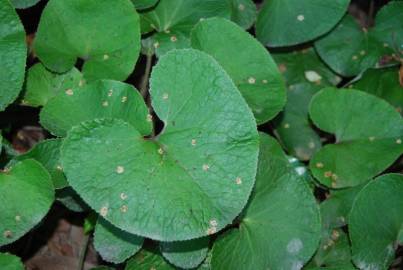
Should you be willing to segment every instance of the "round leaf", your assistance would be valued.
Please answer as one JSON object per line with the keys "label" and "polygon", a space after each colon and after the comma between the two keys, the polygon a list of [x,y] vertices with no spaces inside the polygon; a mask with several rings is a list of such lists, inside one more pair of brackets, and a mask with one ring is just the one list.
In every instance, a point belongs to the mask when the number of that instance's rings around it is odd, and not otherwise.
{"label": "round leaf", "polygon": [[81,87],[72,88],[60,93],[46,104],[40,114],[40,118],[41,124],[53,134],[57,136],[65,136],[67,132],[74,126],[84,121],[100,118],[117,118],[122,119],[132,124],[143,135],[148,135],[151,133],[152,125],[148,114],[148,110],[140,93],[130,85],[116,81],[104,80],[100,80]]}
{"label": "round leaf", "polygon": [[162,256],[157,253],[155,251],[151,251],[143,250],[137,254],[131,259],[127,262],[125,269],[126,270],[148,270],[152,269],[165,270],[175,270],[175,268],[165,261]]}
{"label": "round leaf", "polygon": [[24,267],[22,263],[20,258],[10,254],[6,253],[0,253],[0,264],[3,269],[8,270],[24,270]]}
{"label": "round leaf", "polygon": [[21,237],[36,225],[45,216],[54,200],[54,188],[49,175],[45,168],[37,162],[33,160],[24,160],[13,167],[10,171],[0,174],[0,211],[1,215],[0,230],[1,234],[0,241],[0,247],[15,241]]}
{"label": "round leaf", "polygon": [[326,88],[316,94],[311,101],[309,112],[312,120],[317,127],[324,131],[335,134],[336,144],[328,144],[313,156],[310,162],[310,168],[315,178],[324,185],[335,188],[340,188],[358,185],[367,181],[374,176],[380,173],[394,162],[403,152],[402,138],[403,134],[403,122],[399,113],[388,103],[376,97],[357,90]]}
{"label": "round leaf", "polygon": [[50,0],[43,11],[36,36],[35,43],[35,50],[39,58],[46,67],[53,71],[60,73],[66,72],[72,68],[78,58],[84,59],[83,74],[87,80],[106,79],[125,80],[133,70],[140,50],[140,29],[139,18],[130,0],[118,0],[114,1],[112,10],[110,1],[104,0],[74,0],[68,1]]}
{"label": "round leaf", "polygon": [[352,244],[353,261],[358,268],[363,269],[387,269],[394,258],[394,252],[398,244],[403,244],[402,234],[403,236],[403,175],[397,174],[388,174],[379,177],[365,186],[357,196],[352,208],[349,219],[349,231]]}
{"label": "round leaf", "polygon": [[16,99],[23,85],[25,71],[27,48],[25,41],[25,31],[14,8],[8,0],[0,0],[0,61],[1,65],[0,74],[0,111],[3,111],[6,107],[8,105]]}
{"label": "round leaf", "polygon": [[199,265],[204,261],[206,257],[208,252],[209,239],[210,238],[206,237],[196,239],[187,241],[175,242],[161,242],[160,246],[162,254],[168,262],[176,266],[184,269],[188,269],[195,268]]}
{"label": "round leaf", "polygon": [[233,21],[245,29],[249,29],[252,26],[256,19],[257,13],[256,7],[255,3],[251,0],[226,0],[230,2],[231,8],[231,20]]}
{"label": "round leaf", "polygon": [[110,262],[117,264],[123,262],[130,257],[140,250],[143,243],[143,238],[123,231],[115,227],[105,220],[101,218],[99,218],[95,228],[94,237],[94,244],[95,248],[104,260]]}
{"label": "round leaf", "polygon": [[47,169],[51,176],[52,181],[55,188],[58,189],[66,187],[68,184],[62,170],[63,170],[60,163],[60,148],[62,141],[59,139],[48,139],[50,140],[45,140],[37,144],[29,151],[23,154],[16,157],[12,160],[8,166],[13,165],[20,161],[28,159],[33,159],[37,161]]}
{"label": "round leaf", "polygon": [[246,204],[253,185],[256,171],[258,148],[258,138],[255,121],[251,112],[228,75],[210,56],[195,50],[177,50],[162,57],[151,75],[151,94],[154,110],[165,125],[163,131],[155,138],[146,141],[135,127],[118,119],[89,121],[71,130],[62,147],[62,162],[68,181],[90,206],[117,227],[134,234],[162,241],[173,241],[186,240],[212,234],[223,228],[235,218]]}
{"label": "round leaf", "polygon": [[267,122],[277,114],[283,107],[286,101],[286,96],[284,82],[278,69],[275,63],[265,48],[249,34],[236,24],[221,18],[214,18],[201,21],[196,25],[192,32],[191,37],[192,47],[206,52],[215,58],[231,77],[254,113],[257,123],[260,124]]}
{"label": "round leaf", "polygon": [[212,262],[212,268],[217,270],[224,269],[301,269],[304,264],[314,254],[320,239],[320,232],[321,226],[320,222],[319,209],[314,197],[305,180],[297,176],[289,166],[286,156],[272,155],[271,148],[280,148],[275,140],[265,134],[260,136],[261,145],[255,190],[243,215],[239,228],[229,230],[218,239],[213,247]]}
{"label": "round leaf", "polygon": [[258,39],[264,44],[270,47],[289,46],[306,42],[316,38],[330,31],[344,15],[350,2],[349,0],[287,0],[287,4],[282,0],[266,0],[262,8],[259,13],[256,24],[256,34]]}
{"label": "round leaf", "polygon": [[48,101],[59,93],[78,86],[83,83],[82,74],[75,68],[73,68],[69,71],[63,74],[59,74],[53,73],[47,70],[43,65],[38,63],[31,67],[28,71],[26,86],[26,90],[24,96],[23,104],[24,104],[36,107],[39,106],[44,106]]}
{"label": "round leaf", "polygon": [[40,0],[11,0],[12,3],[15,8],[19,9],[23,9],[28,8],[37,4]]}

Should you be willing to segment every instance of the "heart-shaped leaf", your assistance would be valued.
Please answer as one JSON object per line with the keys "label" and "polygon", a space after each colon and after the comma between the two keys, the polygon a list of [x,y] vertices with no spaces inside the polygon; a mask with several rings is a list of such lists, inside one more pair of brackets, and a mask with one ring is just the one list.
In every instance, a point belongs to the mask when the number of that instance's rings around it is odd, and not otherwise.
{"label": "heart-shaped leaf", "polygon": [[388,103],[376,97],[357,90],[326,88],[315,95],[311,102],[309,111],[311,119],[317,127],[324,131],[335,134],[336,144],[328,144],[313,156],[310,162],[310,168],[314,176],[320,183],[333,188],[340,188],[358,185],[367,181],[391,165],[403,152],[402,138],[403,134],[403,122],[399,113]]}
{"label": "heart-shaped leaf", "polygon": [[205,259],[208,253],[209,237],[204,237],[196,239],[187,241],[175,242],[163,242],[160,244],[161,252],[167,261],[176,266],[185,269],[191,269],[195,268],[201,264]]}
{"label": "heart-shaped leaf", "polygon": [[254,113],[257,123],[261,124],[266,122],[272,118],[282,109],[285,104],[286,100],[285,86],[277,67],[270,55],[264,47],[248,33],[234,23],[222,18],[213,18],[204,20],[198,23],[193,30],[191,36],[192,47],[206,52],[215,58],[231,77]]}
{"label": "heart-shaped leaf", "polygon": [[1,64],[0,77],[0,111],[4,110],[6,106],[15,100],[21,90],[23,84],[25,71],[27,49],[25,41],[25,31],[15,10],[8,0],[0,0],[0,49],[0,60]]}
{"label": "heart-shaped leaf", "polygon": [[54,188],[52,184],[50,176],[44,167],[36,161],[32,160],[25,160],[15,165],[10,171],[0,174],[0,211],[1,215],[0,230],[1,234],[0,241],[0,246],[8,244],[17,240],[35,226],[45,216],[54,200]]}
{"label": "heart-shaped leaf", "polygon": [[403,12],[403,3],[398,1],[392,1],[378,12],[375,23],[375,27],[371,29],[362,28],[351,15],[346,15],[345,17],[335,29],[323,38],[315,42],[315,47],[321,58],[336,72],[344,76],[354,76],[362,72],[371,67],[374,67],[381,58],[386,55],[392,55],[403,42],[403,26],[401,22],[401,15]]}
{"label": "heart-shaped leaf", "polygon": [[396,68],[388,68],[386,69],[370,69],[366,71],[358,81],[353,83],[354,84],[349,85],[354,88],[361,89],[366,92],[377,96],[387,101],[395,107],[398,112],[402,114],[403,108],[403,86],[399,82],[399,70]]}
{"label": "heart-shaped leaf", "polygon": [[186,240],[212,234],[223,228],[233,220],[245,206],[254,183],[257,163],[258,147],[258,138],[255,121],[249,108],[230,78],[220,66],[207,54],[194,50],[177,50],[161,58],[151,75],[151,94],[154,110],[165,125],[163,131],[155,139],[145,140],[140,132],[130,124],[118,119],[90,121],[82,124],[70,131],[62,147],[62,162],[68,181],[89,205],[115,226],[134,234],[162,241],[173,241]]}
{"label": "heart-shaped leaf", "polygon": [[143,243],[144,238],[125,232],[114,226],[102,218],[99,218],[95,228],[94,237],[94,246],[97,251],[105,261],[111,262],[116,264],[121,263],[133,255],[140,250]]}
{"label": "heart-shaped leaf", "polygon": [[11,0],[11,2],[15,8],[19,9],[23,9],[28,8],[37,4],[40,0]]}
{"label": "heart-shaped leaf", "polygon": [[24,96],[23,104],[36,107],[39,106],[44,106],[48,101],[50,99],[57,95],[58,93],[67,91],[69,89],[75,88],[78,86],[83,85],[82,74],[75,68],[73,68],[69,71],[65,73],[61,74],[53,73],[47,70],[42,64],[38,63],[31,67],[28,71],[26,86],[26,90]]}
{"label": "heart-shaped leaf", "polygon": [[112,10],[110,1],[104,0],[72,0],[68,1],[50,0],[46,6],[42,14],[35,40],[35,51],[44,65],[51,70],[60,73],[66,72],[71,69],[79,57],[85,61],[82,72],[86,80],[105,79],[125,80],[133,70],[140,50],[140,29],[139,18],[132,3],[128,0],[114,0]]}
{"label": "heart-shaped leaf", "polygon": [[146,9],[154,6],[159,0],[131,0],[136,8],[137,9]]}
{"label": "heart-shaped leaf", "polygon": [[230,2],[231,8],[231,20],[233,21],[240,26],[245,29],[249,29],[254,23],[256,19],[257,15],[256,4],[251,0],[226,0]]}
{"label": "heart-shaped leaf", "polygon": [[364,187],[357,196],[352,208],[349,218],[349,231],[352,244],[353,261],[358,268],[363,269],[387,269],[394,258],[394,252],[398,245],[403,243],[403,175],[399,174],[387,174],[377,178]]}
{"label": "heart-shaped leaf", "polygon": [[7,166],[9,167],[14,165],[18,162],[28,159],[33,159],[37,161],[47,169],[51,176],[52,181],[55,188],[58,189],[68,186],[66,179],[63,173],[63,170],[60,163],[60,148],[62,141],[59,139],[48,139],[50,140],[45,140],[37,144],[29,151],[25,153],[14,158]]}
{"label": "heart-shaped leaf", "polygon": [[0,253],[0,264],[2,268],[2,269],[9,270],[24,270],[24,267],[22,263],[20,258],[10,254],[6,253]]}
{"label": "heart-shaped leaf", "polygon": [[316,38],[330,31],[344,15],[350,2],[349,0],[287,0],[287,4],[282,0],[266,0],[259,13],[256,24],[256,34],[258,39],[267,46],[272,47],[287,46],[294,45],[306,42]]}
{"label": "heart-shaped leaf", "polygon": [[285,155],[272,154],[272,149],[281,149],[278,144],[273,138],[262,134],[260,140],[261,144],[255,190],[243,215],[239,228],[229,230],[220,237],[214,244],[212,256],[212,269],[218,269],[301,269],[304,264],[314,254],[320,239],[320,232],[321,226],[318,206],[313,195],[304,179],[300,178],[289,165],[288,161]]}
{"label": "heart-shaped leaf", "polygon": [[151,119],[148,114],[148,110],[140,93],[130,85],[116,81],[104,80],[100,80],[86,85],[82,87],[77,87],[68,89],[64,92],[60,93],[45,105],[40,114],[41,124],[53,134],[57,136],[65,136],[67,132],[74,126],[84,121],[100,118],[117,118],[122,119],[132,124],[143,135],[150,135],[152,127]]}
{"label": "heart-shaped leaf", "polygon": [[155,251],[141,250],[140,252],[136,254],[133,258],[128,261],[126,265],[125,270],[149,270],[153,269],[164,270],[175,270],[175,267],[174,267],[164,260],[162,256]]}

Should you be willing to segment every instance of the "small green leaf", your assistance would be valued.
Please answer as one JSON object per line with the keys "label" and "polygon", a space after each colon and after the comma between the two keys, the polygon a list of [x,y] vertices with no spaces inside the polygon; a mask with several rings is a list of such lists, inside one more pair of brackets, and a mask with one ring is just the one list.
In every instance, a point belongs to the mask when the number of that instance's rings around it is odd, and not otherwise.
{"label": "small green leaf", "polygon": [[205,259],[208,253],[209,239],[208,237],[205,237],[187,241],[175,242],[163,242],[160,244],[161,252],[167,261],[176,266],[184,269],[188,269],[195,268],[201,264]]}
{"label": "small green leaf", "polygon": [[403,91],[399,81],[399,70],[396,68],[389,68],[387,69],[370,69],[366,71],[358,81],[351,85],[351,86],[369,93],[379,97],[387,101],[395,107],[398,112],[402,114],[403,108]]}
{"label": "small green leaf", "polygon": [[92,211],[91,211],[84,220],[83,228],[85,236],[86,235],[88,235],[92,233],[95,229],[96,223],[97,225],[98,216],[99,215]]}
{"label": "small green leaf", "polygon": [[230,223],[240,212],[246,204],[254,182],[258,155],[258,136],[253,116],[246,103],[227,74],[211,57],[200,51],[187,49],[170,52],[160,59],[151,76],[151,95],[154,111],[164,124],[163,131],[154,139],[146,139],[130,124],[118,119],[100,119],[83,123],[70,131],[62,147],[62,164],[69,182],[88,204],[114,225],[130,233],[162,241],[174,241],[187,240],[216,233]]}
{"label": "small green leaf", "polygon": [[287,4],[282,0],[266,0],[259,13],[256,24],[256,34],[258,39],[264,44],[269,47],[290,46],[306,42],[316,38],[330,31],[344,15],[351,0],[287,0]]}
{"label": "small green leaf", "polygon": [[69,71],[63,74],[52,73],[45,68],[42,64],[38,63],[31,67],[28,71],[26,86],[26,90],[24,96],[23,104],[36,107],[40,106],[44,106],[48,101],[50,99],[57,95],[58,93],[63,92],[69,89],[75,88],[83,83],[82,74],[75,68],[73,68]]}
{"label": "small green leaf", "polygon": [[64,187],[66,188],[56,190],[56,199],[65,206],[65,207],[74,212],[83,212],[91,210],[88,206],[74,190],[70,187]]}
{"label": "small green leaf", "polygon": [[136,9],[140,10],[142,9],[146,9],[154,6],[159,0],[131,0],[136,8]]}
{"label": "small green leaf", "polygon": [[132,3],[128,0],[115,0],[112,9],[110,1],[104,0],[72,0],[68,1],[50,0],[46,6],[42,14],[35,40],[35,50],[39,58],[46,67],[53,71],[60,73],[66,72],[71,69],[79,58],[85,60],[82,72],[86,80],[105,79],[125,80],[133,70],[140,50],[140,27],[139,18]]}
{"label": "small green leaf", "polygon": [[105,261],[111,262],[116,264],[121,263],[133,255],[140,250],[144,240],[144,238],[125,232],[114,226],[107,221],[100,217],[97,223],[95,228],[94,239],[94,246],[97,251]]}
{"label": "small green leaf", "polygon": [[266,49],[248,33],[234,23],[222,18],[213,18],[204,20],[197,24],[193,30],[191,36],[192,47],[206,52],[215,58],[231,77],[254,113],[257,123],[260,124],[267,122],[277,114],[284,107],[286,100],[286,95],[284,82],[278,69],[275,63]]}
{"label": "small green leaf", "polygon": [[25,9],[33,6],[37,4],[40,0],[11,0],[11,2],[15,8],[20,9]]}
{"label": "small green leaf", "polygon": [[40,114],[41,124],[53,134],[57,136],[66,136],[66,133],[74,126],[84,121],[100,118],[117,118],[122,119],[132,124],[143,135],[148,135],[151,133],[152,125],[148,115],[148,110],[140,93],[130,85],[116,81],[104,80],[100,80],[81,87],[72,88],[60,93],[45,105]]}
{"label": "small green leaf", "polygon": [[54,199],[54,188],[52,184],[50,176],[46,170],[41,164],[34,160],[25,160],[15,165],[10,171],[8,171],[0,174],[0,211],[1,215],[0,230],[0,247],[15,241],[21,237],[41,221],[48,211]]}
{"label": "small green leaf", "polygon": [[62,141],[59,139],[48,139],[50,140],[45,140],[37,144],[29,151],[25,153],[14,158],[7,166],[12,166],[18,162],[28,159],[33,159],[37,161],[43,165],[47,169],[51,176],[52,181],[55,188],[58,189],[68,186],[68,184],[63,172],[60,161],[60,148]]}
{"label": "small green leaf", "polygon": [[24,79],[27,51],[27,47],[25,41],[25,32],[22,24],[14,8],[8,0],[0,0],[0,49],[0,61],[1,65],[0,74],[0,111],[2,111],[12,102],[16,99],[20,91],[21,91]]}
{"label": "small green leaf", "polygon": [[344,76],[354,76],[364,71],[369,68],[374,67],[383,56],[393,54],[403,43],[403,26],[401,22],[401,15],[403,12],[403,3],[398,1],[390,1],[390,3],[382,8],[377,15],[374,28],[367,29],[360,26],[352,16],[347,15],[333,31],[315,43],[315,47],[321,58],[336,72]]}
{"label": "small green leaf", "polygon": [[257,12],[256,5],[252,0],[226,0],[230,2],[231,8],[231,20],[233,21],[240,26],[245,29],[247,29],[251,28],[255,21],[257,16]]}
{"label": "small green leaf", "polygon": [[399,113],[388,103],[376,97],[357,90],[347,89],[326,88],[316,94],[311,101],[309,112],[312,120],[317,127],[324,131],[335,134],[336,144],[328,144],[313,156],[310,162],[310,168],[314,176],[320,183],[333,188],[340,188],[358,185],[367,181],[391,165],[403,152],[402,138],[403,134],[403,122]]}
{"label": "small green leaf", "polygon": [[23,263],[22,263],[20,258],[16,256],[6,253],[0,253],[0,264],[3,270],[23,270],[25,269]]}
{"label": "small green leaf", "polygon": [[288,161],[284,154],[280,155],[273,155],[270,149],[280,147],[273,138],[262,134],[260,139],[261,145],[255,190],[243,215],[239,228],[229,230],[220,237],[214,244],[212,258],[212,268],[217,270],[224,269],[301,269],[304,263],[308,261],[315,251],[319,242],[321,225],[318,206],[313,195],[306,182],[297,175],[289,165]]}
{"label": "small green leaf", "polygon": [[163,259],[163,257],[155,251],[141,250],[140,252],[136,254],[133,258],[128,261],[126,265],[125,270],[154,270],[152,269],[161,270],[175,270],[175,268]]}
{"label": "small green leaf", "polygon": [[395,250],[399,244],[403,244],[401,237],[403,230],[403,175],[399,174],[386,174],[377,178],[366,185],[357,196],[352,208],[349,219],[349,231],[352,244],[353,261],[358,268],[363,269],[372,269],[387,270],[393,259]]}

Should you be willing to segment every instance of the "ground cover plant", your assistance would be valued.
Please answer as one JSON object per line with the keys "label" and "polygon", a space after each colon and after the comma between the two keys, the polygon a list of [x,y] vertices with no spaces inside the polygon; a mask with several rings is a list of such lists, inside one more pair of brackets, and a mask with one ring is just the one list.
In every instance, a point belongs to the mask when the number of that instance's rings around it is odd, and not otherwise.
{"label": "ground cover plant", "polygon": [[195,269],[347,270],[352,269],[372,270],[403,269],[403,119],[403,1],[315,0],[47,0],[0,0],[0,269],[61,269],[126,270]]}

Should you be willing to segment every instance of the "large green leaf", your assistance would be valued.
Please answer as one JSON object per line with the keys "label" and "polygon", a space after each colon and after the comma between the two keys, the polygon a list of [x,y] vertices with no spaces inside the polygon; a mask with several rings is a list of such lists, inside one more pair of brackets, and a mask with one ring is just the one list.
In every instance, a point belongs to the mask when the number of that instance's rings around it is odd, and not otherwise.
{"label": "large green leaf", "polygon": [[208,251],[209,241],[209,237],[204,237],[202,238],[194,239],[194,240],[175,242],[163,242],[160,244],[160,248],[163,255],[167,261],[176,266],[185,269],[191,269],[195,268],[201,264],[205,259],[207,255]]}
{"label": "large green leaf", "polygon": [[24,79],[26,61],[27,49],[25,41],[25,32],[23,27],[16,12],[11,4],[8,0],[0,0],[0,61],[1,65],[0,72],[0,111],[3,111],[7,105],[14,101],[17,97],[22,87]]}
{"label": "large green leaf", "polygon": [[319,243],[321,226],[318,206],[313,195],[306,182],[295,173],[289,166],[286,157],[272,153],[271,148],[281,148],[274,139],[266,135],[261,135],[261,144],[258,169],[255,190],[242,218],[239,228],[229,230],[218,239],[213,247],[212,262],[212,268],[217,270],[224,269],[275,269],[279,270],[300,269],[314,253]]}
{"label": "large green leaf", "polygon": [[132,86],[121,82],[106,80],[100,80],[81,87],[72,88],[60,93],[45,105],[40,114],[41,124],[53,134],[57,136],[65,136],[68,131],[74,126],[84,121],[100,118],[117,118],[122,119],[132,124],[143,135],[148,135],[151,133],[152,125],[148,114],[148,110],[140,93]]}
{"label": "large green leaf", "polygon": [[386,69],[370,69],[366,71],[358,81],[350,85],[351,86],[377,96],[387,101],[395,107],[398,112],[402,113],[403,109],[403,87],[399,81],[399,70],[396,68],[390,68]]}
{"label": "large green leaf", "polygon": [[211,17],[216,17],[231,18],[231,3],[227,0],[160,0],[155,8],[142,14],[142,20],[143,24],[142,28],[149,29],[153,29],[157,32],[154,36],[156,40],[154,44],[157,56],[160,56],[173,49],[178,49],[190,47],[189,35],[192,28],[199,20]]}
{"label": "large green leaf", "polygon": [[11,0],[11,2],[15,8],[22,9],[28,8],[37,4],[40,0]]}
{"label": "large green leaf", "polygon": [[145,140],[140,132],[130,124],[117,119],[112,120],[104,119],[86,122],[71,130],[62,147],[62,164],[68,180],[72,186],[92,208],[117,227],[134,234],[162,241],[173,241],[186,240],[212,234],[222,229],[234,219],[246,204],[254,182],[257,164],[258,146],[258,138],[255,121],[249,108],[230,78],[220,66],[209,56],[202,52],[188,49],[174,51],[163,56],[151,74],[151,94],[154,110],[165,125],[163,131],[155,138]]}
{"label": "large green leaf", "polygon": [[256,4],[251,0],[226,0],[230,2],[231,8],[231,20],[233,21],[245,29],[249,29],[254,23],[256,19],[257,15],[257,13]]}
{"label": "large green leaf", "polygon": [[159,254],[154,251],[143,250],[137,254],[131,259],[127,262],[125,269],[126,270],[175,270],[175,268],[163,259],[163,257]]}
{"label": "large green leaf", "polygon": [[22,263],[20,258],[10,254],[6,253],[0,253],[0,264],[3,270],[24,270],[24,267]]}
{"label": "large green leaf", "polygon": [[47,70],[42,64],[38,63],[31,67],[28,71],[26,86],[26,90],[24,96],[23,104],[37,107],[38,106],[44,106],[48,101],[59,93],[74,88],[83,84],[82,75],[76,68],[73,68],[69,71],[65,73],[61,74],[53,73]]}
{"label": "large green leaf", "polygon": [[362,28],[351,15],[347,15],[335,29],[323,38],[319,40],[315,43],[315,48],[323,60],[336,72],[344,76],[354,76],[362,72],[371,67],[374,67],[383,56],[393,54],[403,43],[403,25],[401,22],[401,15],[403,12],[403,2],[393,1],[381,9],[377,15],[374,28],[370,29]]}
{"label": "large green leaf", "polygon": [[107,221],[100,217],[96,225],[94,235],[94,246],[97,251],[105,261],[111,262],[116,264],[121,263],[133,255],[140,250],[143,243],[143,238],[123,231],[117,228],[112,225]]}
{"label": "large green leaf", "polygon": [[259,13],[256,24],[256,34],[258,39],[264,44],[270,47],[288,46],[306,42],[316,38],[330,31],[344,15],[350,2],[349,0],[288,0],[285,2],[282,0],[266,0],[262,8]]}
{"label": "large green leaf", "polygon": [[192,31],[191,38],[192,47],[206,52],[215,58],[231,77],[254,113],[257,123],[260,124],[268,121],[276,115],[283,107],[286,101],[286,96],[284,82],[278,69],[275,63],[265,48],[249,34],[234,23],[222,18],[213,18],[204,20],[198,23]]}
{"label": "large green leaf", "polygon": [[35,50],[39,58],[45,66],[51,70],[59,73],[66,72],[71,69],[79,58],[84,59],[83,74],[87,80],[106,79],[125,80],[133,70],[140,50],[140,29],[139,18],[130,0],[117,0],[113,2],[113,9],[109,0],[72,0],[68,1],[50,0],[42,13],[35,41]]}
{"label": "large green leaf", "polygon": [[60,148],[62,141],[59,139],[48,139],[50,140],[45,140],[37,144],[29,151],[23,154],[16,157],[10,162],[8,166],[12,166],[18,162],[28,159],[33,159],[37,161],[43,165],[47,169],[51,176],[54,187],[58,189],[66,187],[68,184],[64,175],[63,170],[60,163]]}
{"label": "large green leaf", "polygon": [[24,160],[14,166],[11,170],[0,174],[0,211],[1,215],[0,230],[1,234],[0,241],[0,246],[8,244],[17,240],[35,226],[45,216],[54,200],[54,188],[49,175],[45,168],[39,162],[32,160]]}
{"label": "large green leaf", "polygon": [[345,89],[326,88],[315,95],[312,100],[309,111],[311,118],[316,126],[322,130],[334,134],[336,139],[335,144],[328,144],[313,156],[310,162],[310,169],[317,180],[324,185],[335,188],[339,188],[357,185],[367,181],[391,165],[403,152],[402,138],[403,134],[403,122],[399,113],[389,104],[385,101],[361,91]]}
{"label": "large green leaf", "polygon": [[358,268],[363,269],[387,269],[394,258],[394,252],[398,245],[403,243],[403,175],[399,174],[387,174],[377,178],[362,189],[358,195],[353,205],[349,219],[349,231],[352,244],[353,261]]}

